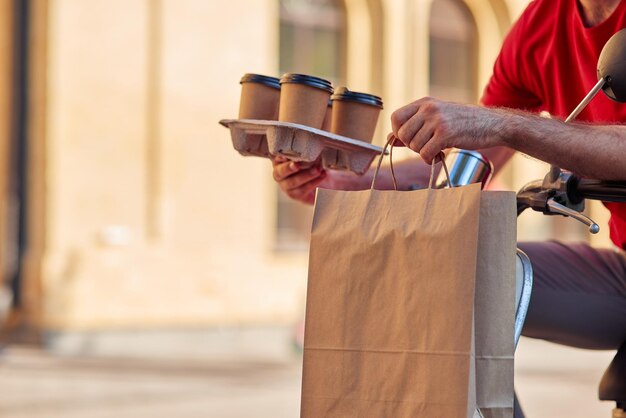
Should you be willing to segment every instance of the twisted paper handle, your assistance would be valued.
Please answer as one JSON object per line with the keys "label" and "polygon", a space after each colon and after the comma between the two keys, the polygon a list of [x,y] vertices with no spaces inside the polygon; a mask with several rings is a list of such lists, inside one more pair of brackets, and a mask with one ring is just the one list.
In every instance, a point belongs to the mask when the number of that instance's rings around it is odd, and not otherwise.
{"label": "twisted paper handle", "polygon": [[[391,135],[387,141],[379,157],[371,185],[370,190],[374,190],[375,183],[383,160],[387,150],[389,148],[390,167],[394,189],[394,190],[398,190],[393,163],[393,151],[394,143],[397,139],[395,136]],[[435,185],[435,166],[438,158],[442,163],[443,168],[446,175],[446,179],[448,187],[454,187],[451,182],[447,166],[445,162],[445,154],[441,151],[433,160],[431,167],[431,171],[428,186],[429,189],[433,189]]]}

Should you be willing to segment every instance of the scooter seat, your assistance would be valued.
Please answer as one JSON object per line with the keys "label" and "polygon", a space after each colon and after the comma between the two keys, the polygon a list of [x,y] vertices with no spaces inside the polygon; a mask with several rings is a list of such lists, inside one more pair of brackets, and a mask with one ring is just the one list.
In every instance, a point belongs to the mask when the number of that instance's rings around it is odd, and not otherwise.
{"label": "scooter seat", "polygon": [[626,341],[620,348],[602,377],[599,387],[599,399],[617,402],[619,407],[626,405]]}

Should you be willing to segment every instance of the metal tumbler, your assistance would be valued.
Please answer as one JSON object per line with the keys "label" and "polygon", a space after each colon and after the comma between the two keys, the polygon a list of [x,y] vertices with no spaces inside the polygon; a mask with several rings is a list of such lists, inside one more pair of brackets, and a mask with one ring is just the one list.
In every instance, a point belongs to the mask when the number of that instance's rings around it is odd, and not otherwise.
{"label": "metal tumbler", "polygon": [[[449,171],[451,187],[466,185],[476,183],[481,183],[481,188],[484,189],[492,177],[493,169],[492,163],[477,151],[456,150],[449,153],[445,160],[446,165]],[[447,179],[445,171],[442,166],[436,182],[436,188],[443,188],[448,187]]]}

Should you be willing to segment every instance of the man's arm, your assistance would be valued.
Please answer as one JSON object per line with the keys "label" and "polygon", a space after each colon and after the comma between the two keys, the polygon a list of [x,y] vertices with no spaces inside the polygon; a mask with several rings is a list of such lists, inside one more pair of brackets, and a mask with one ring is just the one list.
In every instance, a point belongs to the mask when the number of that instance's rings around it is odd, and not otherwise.
{"label": "man's arm", "polygon": [[503,113],[504,128],[502,132],[500,141],[524,153],[541,160],[561,167],[584,177],[606,180],[626,180],[626,127],[619,125],[594,125],[578,123],[566,124],[559,120],[543,118],[535,115],[518,112],[509,113],[503,110],[498,110]]}
{"label": "man's arm", "polygon": [[[361,177],[347,172],[332,170],[325,170],[317,165],[310,168],[310,163],[303,163],[293,162],[277,156],[273,161],[273,175],[282,191],[293,199],[309,204],[314,204],[315,190],[318,187],[337,190],[365,190],[370,188],[374,175],[377,159],[373,163],[371,168]],[[427,185],[431,168],[419,159],[401,161],[394,164],[394,170],[399,190],[407,190],[411,184]],[[376,181],[375,188],[381,190],[393,189],[393,183],[389,166],[386,164],[381,167]]]}
{"label": "man's arm", "polygon": [[472,150],[502,146],[517,150],[544,161],[554,164],[583,176],[601,179],[626,180],[626,127],[617,125],[601,126],[575,123],[566,124],[558,120],[544,118],[534,114],[510,109],[488,109],[483,107],[444,102],[430,98],[424,98],[397,110],[392,116],[393,133],[407,146],[421,155],[424,160],[429,162],[442,150],[454,147]]}
{"label": "man's arm", "polygon": [[[293,199],[309,204],[313,204],[317,187],[336,190],[365,190],[370,188],[375,171],[377,160],[373,162],[372,166],[362,177],[347,172],[331,170],[324,170],[317,166],[309,167],[310,163],[302,163],[292,162],[282,157],[276,157],[273,161],[273,172],[274,178],[283,192]],[[411,159],[394,163],[394,170],[399,190],[407,190],[413,185],[427,186],[430,178],[431,166],[420,159]],[[496,173],[510,158],[515,151],[505,147],[495,147],[490,149],[480,150],[494,165]],[[393,182],[389,165],[384,163],[379,171],[375,186],[379,190],[393,190]]]}

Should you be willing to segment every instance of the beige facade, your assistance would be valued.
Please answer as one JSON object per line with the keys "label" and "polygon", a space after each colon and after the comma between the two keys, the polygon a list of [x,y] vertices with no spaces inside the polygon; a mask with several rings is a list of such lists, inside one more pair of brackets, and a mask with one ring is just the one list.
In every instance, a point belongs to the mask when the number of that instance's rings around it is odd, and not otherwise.
{"label": "beige facade", "polygon": [[[307,252],[275,250],[276,191],[267,160],[240,157],[232,148],[227,131],[216,122],[237,115],[240,76],[247,72],[278,74],[278,0],[34,0],[32,9],[31,110],[29,169],[31,243],[26,259],[25,292],[30,321],[47,330],[75,330],[288,324],[302,316],[305,293]],[[378,141],[389,128],[389,114],[399,106],[428,93],[428,32],[430,0],[345,0],[347,84],[355,90],[376,92],[386,100],[378,131]],[[466,0],[478,28],[478,84],[484,85],[507,29],[527,2],[523,0]],[[521,158],[514,163],[508,176],[514,187],[545,174],[545,167]],[[521,236],[547,236],[552,228],[537,214],[523,229]]]}
{"label": "beige facade", "polygon": [[[13,7],[9,0],[0,1],[0,93],[0,139],[0,167],[8,168],[0,171],[0,196],[8,196],[9,185],[8,170],[10,159],[9,155],[10,151],[9,140],[11,132],[11,112],[12,80],[13,74],[11,60],[13,53],[13,28],[12,21]],[[0,200],[0,260],[8,258],[8,240],[12,238],[8,223],[8,213],[10,209],[10,202],[4,198]],[[6,263],[0,263],[0,277],[4,275],[7,268]]]}

